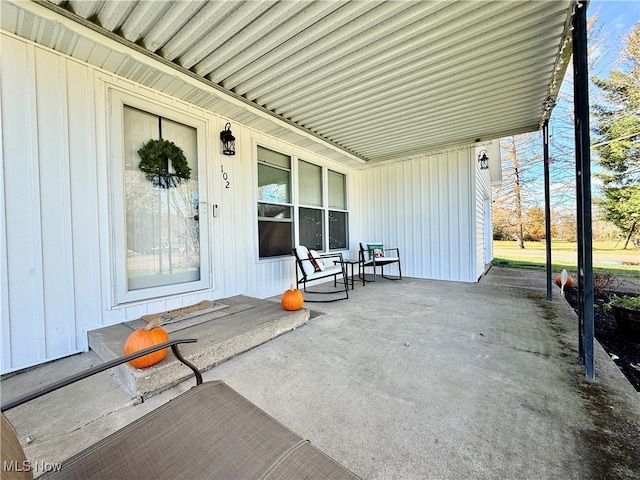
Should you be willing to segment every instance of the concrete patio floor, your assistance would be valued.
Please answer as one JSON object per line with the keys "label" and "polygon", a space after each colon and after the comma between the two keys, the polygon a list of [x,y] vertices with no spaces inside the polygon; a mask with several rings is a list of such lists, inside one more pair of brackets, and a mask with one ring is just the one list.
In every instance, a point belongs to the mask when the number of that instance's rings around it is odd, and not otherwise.
{"label": "concrete patio floor", "polygon": [[[555,287],[553,302],[546,301],[543,273],[493,268],[477,285],[405,278],[401,281],[380,280],[351,290],[349,300],[326,304],[304,304],[308,308],[325,313],[304,326],[216,366],[204,374],[205,381],[219,378],[364,479],[562,479],[640,478],[640,396],[596,342],[596,382],[587,381],[577,359],[577,317]],[[107,371],[93,378],[6,412],[26,446],[30,461],[59,462],[194,385],[192,379],[138,404]],[[7,399],[97,362],[91,352],[51,363],[2,380],[2,399]]]}

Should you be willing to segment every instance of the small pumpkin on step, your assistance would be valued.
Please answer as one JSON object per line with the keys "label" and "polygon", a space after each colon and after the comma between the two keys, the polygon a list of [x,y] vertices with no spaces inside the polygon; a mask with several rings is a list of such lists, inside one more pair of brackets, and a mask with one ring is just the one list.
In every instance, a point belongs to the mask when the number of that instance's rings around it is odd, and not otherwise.
{"label": "small pumpkin on step", "polygon": [[301,309],[303,305],[304,301],[303,295],[301,291],[294,288],[293,283],[290,288],[283,293],[281,300],[282,305],[285,310],[291,311],[295,311]]}
{"label": "small pumpkin on step", "polygon": [[[156,325],[159,320],[149,322],[146,326],[136,330],[130,334],[125,343],[124,350],[124,354],[127,355],[164,342],[169,341],[169,335],[165,329]],[[145,368],[156,364],[163,360],[167,354],[168,348],[157,351],[130,361],[129,363],[136,368]]]}

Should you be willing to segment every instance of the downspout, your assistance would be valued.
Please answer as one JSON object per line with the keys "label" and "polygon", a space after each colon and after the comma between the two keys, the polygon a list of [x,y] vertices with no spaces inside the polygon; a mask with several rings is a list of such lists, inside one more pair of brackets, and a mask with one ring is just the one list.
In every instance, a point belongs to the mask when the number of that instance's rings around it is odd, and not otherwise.
{"label": "downspout", "polygon": [[592,232],[590,150],[588,79],[586,2],[578,2],[573,19],[573,50],[576,158],[576,172],[578,257],[578,287],[579,307],[578,311],[579,331],[579,353],[580,361],[585,367],[585,375],[588,380],[595,380],[594,349],[594,306],[592,251]]}

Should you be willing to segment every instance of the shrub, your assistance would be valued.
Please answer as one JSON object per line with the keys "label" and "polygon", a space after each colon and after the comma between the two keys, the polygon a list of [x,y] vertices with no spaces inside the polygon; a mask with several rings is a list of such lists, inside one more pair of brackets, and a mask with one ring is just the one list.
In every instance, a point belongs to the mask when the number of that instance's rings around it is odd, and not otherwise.
{"label": "shrub", "polygon": [[610,274],[594,273],[593,276],[593,288],[594,294],[601,294],[609,290],[613,281],[614,281],[614,276]]}
{"label": "shrub", "polygon": [[621,297],[614,294],[611,303],[613,303],[629,309],[640,310],[640,294],[629,296],[625,296]]}

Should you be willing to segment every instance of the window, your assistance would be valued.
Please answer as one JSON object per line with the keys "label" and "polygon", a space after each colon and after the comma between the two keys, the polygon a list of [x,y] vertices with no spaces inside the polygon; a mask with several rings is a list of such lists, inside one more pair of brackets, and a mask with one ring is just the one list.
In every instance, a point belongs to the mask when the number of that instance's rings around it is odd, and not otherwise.
{"label": "window", "polygon": [[[346,182],[346,176],[313,163],[258,146],[258,214],[259,258],[290,255],[293,243],[304,245],[311,249],[322,251],[348,248],[348,220]],[[292,184],[297,188],[292,193]]]}
{"label": "window", "polygon": [[[166,111],[123,93],[113,92],[112,112],[113,130],[113,196],[112,211],[114,230],[114,243],[112,249],[115,267],[115,304],[179,293],[210,287],[206,235],[206,215],[199,215],[202,204],[200,179],[202,142],[198,139],[204,132],[204,123],[178,113]],[[138,152],[144,143],[157,139],[169,140],[182,150],[190,168],[190,177],[167,188],[149,179],[139,167],[140,159]],[[171,172],[171,162],[167,163]]]}
{"label": "window", "polygon": [[299,210],[299,244],[304,245],[311,249],[320,250],[324,250],[324,237],[323,233],[324,227],[323,194],[322,183],[322,167],[301,160],[298,162]]}
{"label": "window", "polygon": [[335,171],[329,170],[328,175],[329,218],[329,249],[343,249],[348,248],[348,217],[346,197],[346,176]]}
{"label": "window", "polygon": [[291,254],[293,243],[293,226],[291,196],[291,157],[262,147],[258,146],[258,219],[259,253],[260,258],[279,256]]}

